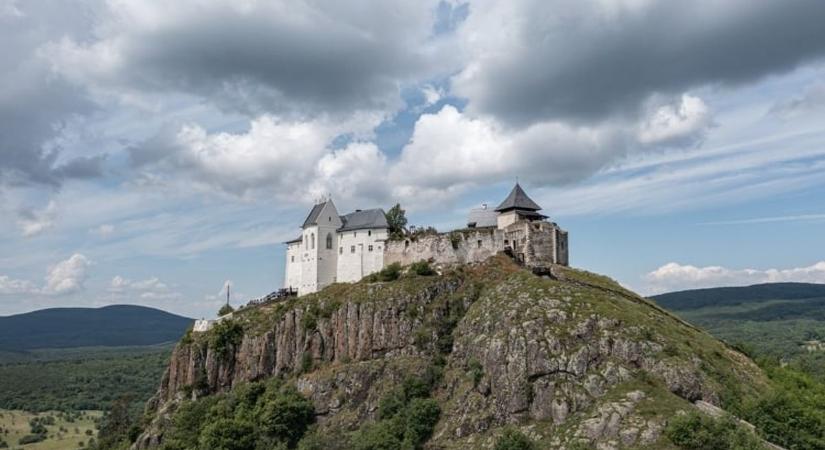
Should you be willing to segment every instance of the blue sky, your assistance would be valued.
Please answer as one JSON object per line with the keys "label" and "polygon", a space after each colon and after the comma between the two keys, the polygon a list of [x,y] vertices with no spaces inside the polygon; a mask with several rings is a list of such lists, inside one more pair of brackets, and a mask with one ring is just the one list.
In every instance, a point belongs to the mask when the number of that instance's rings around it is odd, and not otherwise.
{"label": "blue sky", "polygon": [[0,70],[0,316],[48,307],[140,303],[195,317],[214,315],[229,280],[236,304],[280,287],[283,275],[283,241],[293,237],[314,199],[330,193],[341,211],[402,203],[412,223],[447,230],[464,225],[469,208],[502,200],[517,178],[550,217],[570,232],[572,265],[608,275],[645,294],[688,288],[779,281],[825,282],[825,27],[825,4],[817,1],[754,4],[746,1],[673,3],[641,0],[547,1],[286,2],[204,2],[0,0],[0,46],[7,58]]}

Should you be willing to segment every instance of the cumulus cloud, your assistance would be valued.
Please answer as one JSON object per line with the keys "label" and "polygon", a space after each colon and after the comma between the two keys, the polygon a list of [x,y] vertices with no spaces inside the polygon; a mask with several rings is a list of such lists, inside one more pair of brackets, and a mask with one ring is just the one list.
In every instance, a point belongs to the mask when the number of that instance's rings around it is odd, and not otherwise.
{"label": "cumulus cloud", "polygon": [[26,294],[36,292],[37,289],[31,281],[15,279],[5,275],[0,275],[0,294],[8,295],[19,294]]}
{"label": "cumulus cloud", "polygon": [[530,123],[545,119],[594,120],[617,114],[626,115],[639,111],[651,94],[678,94],[697,86],[748,82],[769,74],[788,71],[798,64],[825,56],[825,29],[821,25],[825,4],[816,0],[754,4],[746,0],[727,1],[723,4],[710,0],[687,2],[618,1],[583,2],[572,0],[523,0],[507,1],[482,0],[471,3],[469,16],[458,29],[468,63],[453,80],[456,93],[470,99],[469,107],[472,111],[492,114],[509,123]]}
{"label": "cumulus cloud", "polygon": [[701,98],[684,93],[676,104],[671,103],[658,107],[642,124],[639,131],[638,138],[642,144],[673,145],[679,146],[689,144],[701,138],[711,122],[709,108]]}
{"label": "cumulus cloud", "polygon": [[806,267],[783,269],[732,269],[720,266],[713,266],[699,267],[672,262],[664,265],[649,273],[645,277],[648,293],[654,294],[679,290],[725,286],[736,286],[777,282],[794,282],[825,283],[825,260]]}
{"label": "cumulus cloud", "polygon": [[22,235],[25,237],[32,237],[38,235],[47,230],[53,228],[56,215],[56,203],[51,200],[43,210],[21,209],[18,213],[18,225]]}
{"label": "cumulus cloud", "polygon": [[78,292],[84,288],[84,284],[88,277],[88,269],[92,262],[83,255],[76,253],[67,259],[56,264],[50,268],[45,279],[46,283],[42,290],[44,294],[55,295],[63,295]]}
{"label": "cumulus cloud", "polygon": [[121,298],[137,299],[144,300],[167,300],[181,298],[182,294],[174,291],[157,277],[153,277],[143,280],[134,281],[118,275],[111,280],[108,290],[111,294],[116,295]]}

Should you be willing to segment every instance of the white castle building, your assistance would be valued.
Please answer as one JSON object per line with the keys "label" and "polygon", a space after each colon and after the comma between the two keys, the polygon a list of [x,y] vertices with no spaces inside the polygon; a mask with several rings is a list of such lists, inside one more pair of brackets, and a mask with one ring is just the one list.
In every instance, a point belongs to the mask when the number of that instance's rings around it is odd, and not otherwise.
{"label": "white castle building", "polygon": [[389,240],[389,228],[383,208],[360,210],[341,216],[330,198],[313,206],[302,226],[301,235],[287,243],[284,288],[297,289],[298,296],[318,291],[335,282],[355,282],[391,263],[407,264],[421,260],[429,260],[439,263],[458,263],[479,262],[499,252],[507,252],[527,267],[540,267],[549,264],[568,264],[568,234],[537,211],[543,209],[531,199],[517,183],[504,201],[493,211],[484,207],[471,210],[466,229],[432,235]]}
{"label": "white castle building", "polygon": [[285,287],[298,290],[298,295],[315,292],[334,282],[354,282],[383,268],[383,249],[388,236],[388,226],[384,211],[380,209],[358,210],[341,217],[331,199],[315,204],[303,224],[301,236],[287,242],[285,278]]}

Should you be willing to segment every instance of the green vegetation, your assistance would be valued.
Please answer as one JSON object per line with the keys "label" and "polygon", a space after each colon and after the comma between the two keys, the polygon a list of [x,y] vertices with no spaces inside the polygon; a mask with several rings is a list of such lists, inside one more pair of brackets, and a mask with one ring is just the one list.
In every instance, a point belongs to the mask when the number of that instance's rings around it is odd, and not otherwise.
{"label": "green vegetation", "polygon": [[74,412],[68,413],[51,411],[37,414],[20,411],[0,410],[0,448],[22,448],[26,450],[52,450],[75,449],[86,445],[93,440],[96,425],[100,418],[100,413],[93,411]]}
{"label": "green vegetation", "polygon": [[752,433],[730,416],[715,418],[696,412],[693,412],[677,416],[669,421],[665,434],[673,443],[685,450],[759,450],[765,448],[759,439]]}
{"label": "green vegetation", "polygon": [[[314,410],[311,402],[300,394],[292,385],[286,384],[279,378],[273,378],[265,382],[247,383],[228,393],[208,396],[196,401],[184,401],[174,413],[171,419],[172,425],[164,436],[163,450],[247,450],[281,448],[295,448],[314,420]],[[102,427],[100,437],[101,449],[126,447],[138,436],[129,426]]]}
{"label": "green vegetation", "polygon": [[218,312],[218,317],[223,316],[234,312],[235,310],[232,306],[227,303],[228,304],[225,304],[220,308]]}
{"label": "green vegetation", "polygon": [[410,265],[410,271],[418,275],[423,276],[431,276],[436,274],[435,270],[431,267],[428,261],[419,261]]}
{"label": "green vegetation", "polygon": [[390,238],[401,238],[406,231],[407,219],[405,214],[405,210],[401,208],[400,204],[398,203],[391,208],[385,214],[389,229]]}
{"label": "green vegetation", "polygon": [[368,282],[384,282],[395,281],[400,277],[401,273],[401,265],[398,263],[392,263],[383,268],[381,271],[372,274],[367,277]]}
{"label": "green vegetation", "polygon": [[494,450],[531,450],[535,449],[535,445],[526,436],[516,429],[512,428],[506,428],[503,433],[496,442]]}
{"label": "green vegetation", "polygon": [[219,321],[210,331],[209,336],[209,346],[220,354],[224,354],[241,343],[244,334],[244,330],[241,324],[233,319]]}
{"label": "green vegetation", "polygon": [[381,400],[379,407],[378,421],[364,426],[353,434],[351,441],[352,448],[358,450],[409,449],[419,449],[430,436],[435,425],[438,421],[441,412],[436,400],[428,398],[436,380],[433,376],[428,379],[409,378],[404,381],[400,387],[392,391]]}
{"label": "green vegetation", "polygon": [[132,410],[137,412],[157,388],[157,384],[167,364],[171,346],[157,347],[127,348],[116,349],[58,350],[38,353],[29,360],[22,359],[17,362],[0,365],[0,409],[24,410],[38,412],[54,410],[67,411],[94,410],[107,410],[115,400],[125,395],[130,395],[133,401]]}
{"label": "green vegetation", "polygon": [[797,283],[770,283],[743,287],[727,287],[700,289],[676,292],[659,295],[652,297],[658,304],[672,310],[687,310],[708,307],[734,306],[743,304],[758,303],[771,300],[782,299],[789,300],[819,298],[825,298],[825,285],[819,284]]}

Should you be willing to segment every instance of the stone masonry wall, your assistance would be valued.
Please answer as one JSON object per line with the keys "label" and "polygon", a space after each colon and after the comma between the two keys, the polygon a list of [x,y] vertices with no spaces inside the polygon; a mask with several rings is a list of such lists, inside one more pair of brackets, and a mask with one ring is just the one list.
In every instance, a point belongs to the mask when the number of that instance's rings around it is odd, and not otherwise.
{"label": "stone masonry wall", "polygon": [[[442,264],[459,264],[481,262],[501,251],[510,249],[516,259],[529,267],[538,267],[553,264],[567,265],[567,246],[566,239],[567,233],[561,230],[553,223],[542,221],[531,222],[521,221],[508,226],[503,230],[495,228],[469,229],[418,237],[414,239],[396,240],[385,242],[384,265],[398,263],[405,265],[418,261],[427,260]],[[560,239],[564,241],[562,253],[559,243]]]}

